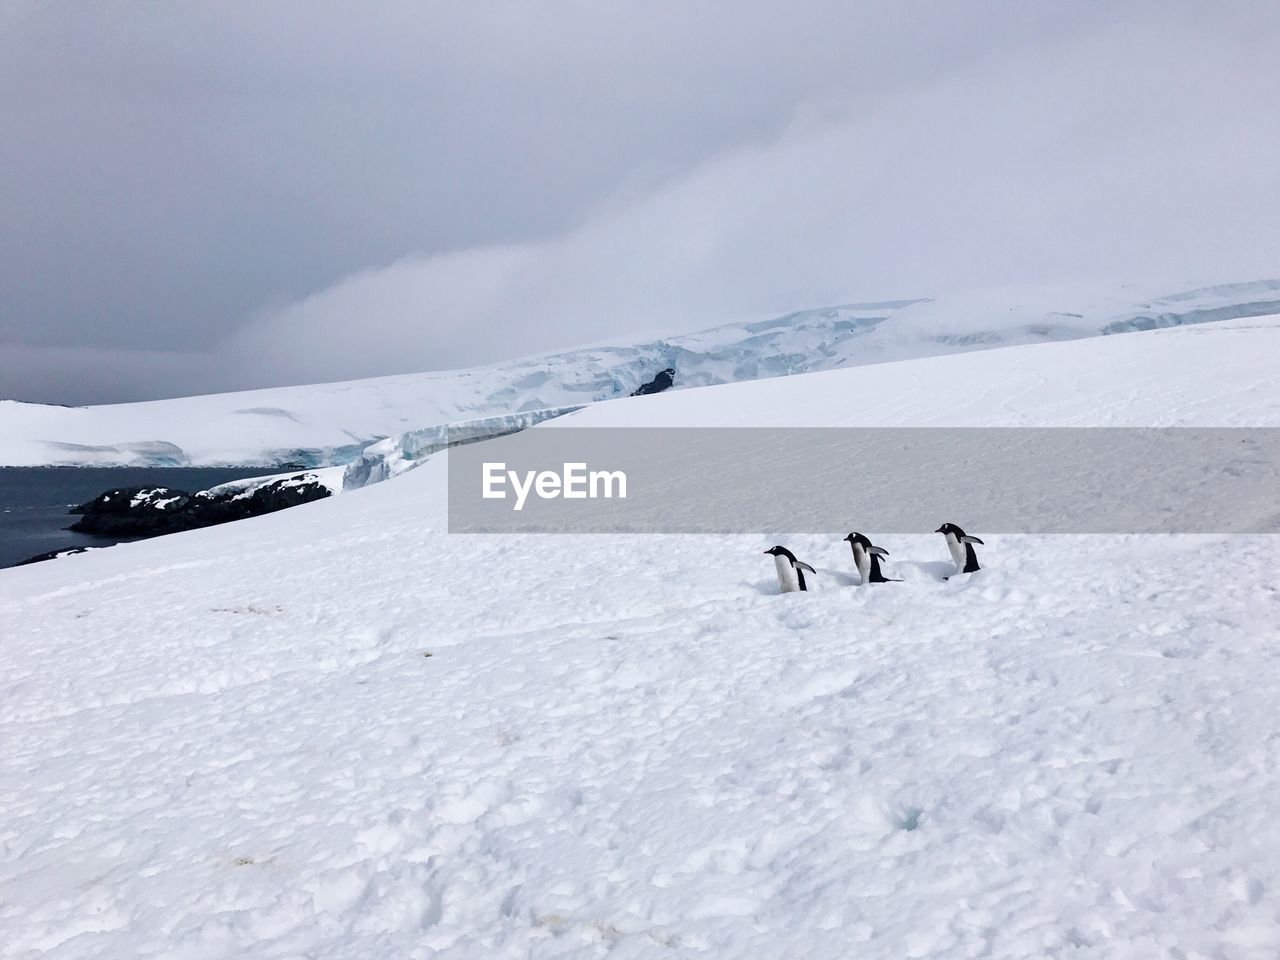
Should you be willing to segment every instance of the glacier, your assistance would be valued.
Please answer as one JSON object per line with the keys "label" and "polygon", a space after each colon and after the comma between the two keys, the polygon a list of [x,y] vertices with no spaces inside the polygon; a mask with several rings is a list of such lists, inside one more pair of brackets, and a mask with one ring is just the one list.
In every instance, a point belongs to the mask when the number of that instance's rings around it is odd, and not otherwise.
{"label": "glacier", "polygon": [[454,424],[438,425],[408,432],[368,446],[354,462],[345,466],[341,486],[343,490],[356,489],[394,477],[418,465],[430,455],[458,444],[478,442],[511,434],[581,409],[584,404],[536,409],[499,416],[460,421]]}
{"label": "glacier", "polygon": [[1280,300],[1280,279],[1211,285],[1133,285],[1104,288],[1006,288],[930,298],[863,302],[799,311],[768,320],[726,324],[695,333],[621,344],[611,343],[539,355],[475,368],[94,407],[63,407],[0,400],[0,465],[165,466],[245,465],[303,469],[360,463],[381,456],[368,448],[389,441],[413,448],[415,431],[428,436],[453,424],[581,405],[626,397],[664,368],[674,368],[676,390],[1030,343],[1069,340],[1275,313]]}

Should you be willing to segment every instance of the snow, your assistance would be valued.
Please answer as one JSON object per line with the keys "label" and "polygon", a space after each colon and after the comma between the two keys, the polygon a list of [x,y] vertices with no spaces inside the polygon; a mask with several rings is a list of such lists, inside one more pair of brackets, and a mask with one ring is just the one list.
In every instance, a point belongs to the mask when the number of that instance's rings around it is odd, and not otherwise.
{"label": "snow", "polygon": [[253,465],[311,467],[352,463],[373,443],[454,423],[625,397],[665,367],[675,368],[677,389],[742,381],[1018,344],[1060,340],[1280,312],[1280,279],[1211,286],[999,289],[925,299],[853,304],[798,312],[771,320],[734,323],[690,335],[572,350],[478,368],[139,403],[73,408],[0,401],[0,465],[68,464],[102,466]]}
{"label": "snow", "polygon": [[[1280,954],[1280,718],[1273,706],[1280,683],[1280,537],[986,537],[981,573],[938,581],[950,561],[941,536],[879,538],[872,516],[849,521],[891,551],[884,572],[906,582],[859,587],[843,529],[826,536],[450,536],[444,532],[444,452],[386,483],[263,517],[0,572],[6,662],[0,681],[0,957],[845,958],[1272,958]],[[1280,425],[1279,316],[737,384],[599,404],[533,428],[697,424]],[[779,596],[769,546],[781,542],[817,569],[810,593]]]}
{"label": "snow", "polygon": [[[130,508],[137,508],[146,504],[158,510],[168,509],[171,505],[183,499],[182,495],[165,496],[171,492],[168,488],[160,487],[158,488],[143,488],[135,492],[130,502]],[[104,500],[111,500],[108,495]]]}
{"label": "snow", "polygon": [[1109,338],[1013,347],[818,373],[768,382],[725,384],[714,389],[661,394],[594,405],[542,428],[596,427],[623,425],[662,427],[682,426],[1001,427],[1255,427],[1280,425],[1280,375],[1277,371],[1277,318],[1269,316]]}

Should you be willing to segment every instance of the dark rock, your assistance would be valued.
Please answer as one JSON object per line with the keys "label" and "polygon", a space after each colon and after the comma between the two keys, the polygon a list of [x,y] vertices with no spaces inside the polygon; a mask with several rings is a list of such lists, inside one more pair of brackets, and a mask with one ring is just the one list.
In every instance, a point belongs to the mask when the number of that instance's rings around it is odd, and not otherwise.
{"label": "dark rock", "polygon": [[69,512],[82,515],[70,528],[75,532],[116,537],[146,537],[219,524],[261,515],[331,496],[330,491],[311,474],[301,474],[241,490],[217,493],[203,491],[193,494],[162,487],[134,487],[111,490]]}
{"label": "dark rock", "polygon": [[20,561],[12,566],[20,566],[56,559],[63,556],[67,556],[86,552],[93,548],[83,547],[74,547],[54,550],[39,554]]}
{"label": "dark rock", "polygon": [[659,393],[673,386],[675,372],[674,368],[666,368],[655,375],[653,379],[637,388],[630,396],[641,396]]}
{"label": "dark rock", "polygon": [[171,532],[178,529],[186,529],[184,511],[191,500],[190,494],[165,487],[130,487],[110,490],[69,511],[82,517],[69,528],[73,531],[106,536],[143,536]]}

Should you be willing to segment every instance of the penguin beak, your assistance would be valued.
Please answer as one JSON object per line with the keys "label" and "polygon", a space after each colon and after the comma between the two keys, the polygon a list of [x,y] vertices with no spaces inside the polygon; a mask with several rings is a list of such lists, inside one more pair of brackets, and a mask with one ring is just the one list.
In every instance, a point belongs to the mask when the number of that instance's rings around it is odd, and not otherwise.
{"label": "penguin beak", "polygon": [[943,533],[944,529],[941,527],[934,532],[937,533]]}

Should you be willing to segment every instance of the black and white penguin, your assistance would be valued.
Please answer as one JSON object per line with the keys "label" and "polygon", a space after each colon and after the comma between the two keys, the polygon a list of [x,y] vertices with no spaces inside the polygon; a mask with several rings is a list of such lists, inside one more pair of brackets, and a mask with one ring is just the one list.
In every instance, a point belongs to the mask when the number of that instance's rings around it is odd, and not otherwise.
{"label": "black and white penguin", "polygon": [[902,582],[896,579],[883,577],[880,566],[880,558],[888,555],[888,551],[881,547],[873,545],[867,537],[855,532],[842,539],[850,543],[856,565],[864,585],[869,583]]}
{"label": "black and white penguin", "polygon": [[812,567],[800,561],[788,550],[781,546],[775,546],[763,553],[774,556],[780,591],[784,593],[807,590],[804,572],[817,573]]}
{"label": "black and white penguin", "polygon": [[956,573],[970,573],[980,570],[973,544],[985,545],[981,539],[968,535],[958,526],[949,522],[944,524],[935,532],[944,534],[951,555],[956,564]]}

